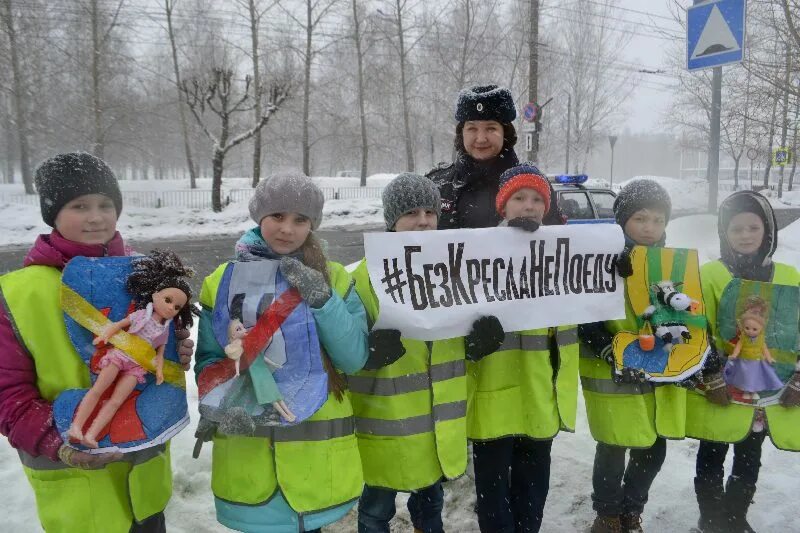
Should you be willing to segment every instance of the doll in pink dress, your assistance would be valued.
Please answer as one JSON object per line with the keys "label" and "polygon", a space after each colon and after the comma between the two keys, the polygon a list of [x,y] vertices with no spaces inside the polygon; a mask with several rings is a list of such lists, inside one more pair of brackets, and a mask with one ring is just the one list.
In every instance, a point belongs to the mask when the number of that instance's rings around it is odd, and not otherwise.
{"label": "doll in pink dress", "polygon": [[[175,318],[177,328],[188,328],[192,325],[191,308],[188,304],[191,297],[191,291],[185,279],[193,274],[192,270],[184,267],[175,253],[161,250],[153,250],[150,255],[133,260],[133,271],[128,277],[126,288],[132,294],[137,310],[118,322],[111,323],[93,340],[93,344],[107,343],[119,331],[126,328],[128,333],[141,337],[155,348],[156,386],[163,383],[164,350],[169,337],[171,323]],[[146,383],[147,370],[122,350],[112,347],[98,364],[100,371],[97,378],[78,406],[68,433],[70,439],[91,448],[98,448],[97,435],[110,421],[138,384]],[[83,427],[105,392],[112,385],[115,390],[102,406],[88,430],[84,434]]]}

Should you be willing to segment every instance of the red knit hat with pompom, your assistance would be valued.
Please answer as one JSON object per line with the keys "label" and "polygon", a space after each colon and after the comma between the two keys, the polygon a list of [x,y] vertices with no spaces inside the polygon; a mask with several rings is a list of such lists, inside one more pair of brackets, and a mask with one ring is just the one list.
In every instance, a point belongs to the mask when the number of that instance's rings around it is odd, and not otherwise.
{"label": "red knit hat with pompom", "polygon": [[503,210],[507,201],[518,191],[525,188],[529,188],[535,190],[543,198],[545,206],[545,213],[546,215],[550,207],[550,187],[546,178],[538,168],[532,165],[527,164],[523,164],[511,168],[505,171],[499,178],[500,187],[496,199],[496,209],[499,215],[503,216]]}

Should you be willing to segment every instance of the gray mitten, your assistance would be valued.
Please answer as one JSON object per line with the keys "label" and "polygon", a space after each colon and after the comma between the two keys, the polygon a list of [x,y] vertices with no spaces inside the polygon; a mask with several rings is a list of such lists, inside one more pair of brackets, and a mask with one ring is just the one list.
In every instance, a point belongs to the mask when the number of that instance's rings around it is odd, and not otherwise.
{"label": "gray mitten", "polygon": [[239,406],[228,409],[218,427],[220,432],[227,435],[251,435],[255,432],[256,426],[254,421],[244,408]]}
{"label": "gray mitten", "polygon": [[331,296],[331,290],[322,273],[307,266],[295,258],[289,257],[282,257],[280,265],[280,271],[287,280],[290,285],[299,291],[301,296],[310,307],[319,309],[324,306]]}

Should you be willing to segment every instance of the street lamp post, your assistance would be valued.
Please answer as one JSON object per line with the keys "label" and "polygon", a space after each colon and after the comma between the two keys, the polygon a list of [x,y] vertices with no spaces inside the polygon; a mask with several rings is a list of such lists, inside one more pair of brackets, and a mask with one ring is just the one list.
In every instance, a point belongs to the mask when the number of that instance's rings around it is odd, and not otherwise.
{"label": "street lamp post", "polygon": [[610,185],[613,186],[613,179],[614,157],[614,148],[617,140],[617,136],[611,136],[611,134],[608,138],[610,143],[611,153],[610,176]]}

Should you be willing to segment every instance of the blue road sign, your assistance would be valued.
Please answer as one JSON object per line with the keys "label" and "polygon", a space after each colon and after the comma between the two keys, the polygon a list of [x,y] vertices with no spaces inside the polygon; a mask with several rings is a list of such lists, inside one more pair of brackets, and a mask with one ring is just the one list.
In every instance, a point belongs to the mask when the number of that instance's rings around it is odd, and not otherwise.
{"label": "blue road sign", "polygon": [[706,0],[688,8],[687,35],[687,70],[693,70],[714,67],[742,61],[745,42],[745,30],[746,0]]}
{"label": "blue road sign", "polygon": [[524,106],[523,111],[523,119],[528,122],[533,122],[536,120],[539,110],[539,106],[534,102],[530,102]]}

